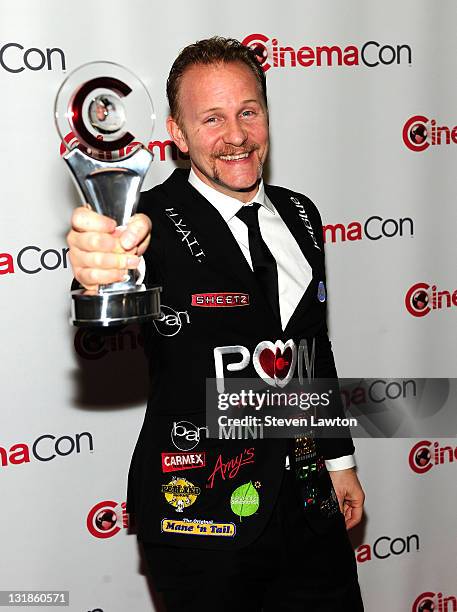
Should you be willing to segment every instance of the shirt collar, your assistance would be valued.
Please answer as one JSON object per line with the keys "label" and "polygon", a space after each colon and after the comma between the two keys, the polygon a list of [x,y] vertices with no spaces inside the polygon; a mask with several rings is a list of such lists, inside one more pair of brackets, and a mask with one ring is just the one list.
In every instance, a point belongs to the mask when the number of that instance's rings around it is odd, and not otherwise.
{"label": "shirt collar", "polygon": [[268,198],[265,193],[263,179],[260,181],[258,190],[254,197],[245,204],[237,199],[222,193],[211,187],[202,181],[191,168],[189,176],[189,183],[216,208],[226,222],[230,221],[244,205],[248,205],[255,202],[258,203],[271,213],[275,214],[274,207]]}

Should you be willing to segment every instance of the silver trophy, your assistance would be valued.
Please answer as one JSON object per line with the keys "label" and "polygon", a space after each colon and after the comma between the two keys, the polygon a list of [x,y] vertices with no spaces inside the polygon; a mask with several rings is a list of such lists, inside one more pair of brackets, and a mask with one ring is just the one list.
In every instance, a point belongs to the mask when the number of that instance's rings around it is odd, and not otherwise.
{"label": "silver trophy", "polygon": [[[144,178],[152,161],[152,155],[142,143],[147,142],[152,132],[155,118],[152,102],[145,86],[135,75],[122,66],[109,62],[94,62],[84,65],[72,72],[59,88],[55,103],[55,117],[57,129],[67,151],[63,157],[70,170],[83,202],[89,203],[93,210],[114,219],[121,229],[135,212]],[[106,327],[151,319],[160,318],[160,287],[147,287],[138,283],[138,270],[128,270],[128,276],[121,282],[100,286],[98,292],[82,290],[72,291],[72,303],[71,322],[77,326],[97,326]]]}

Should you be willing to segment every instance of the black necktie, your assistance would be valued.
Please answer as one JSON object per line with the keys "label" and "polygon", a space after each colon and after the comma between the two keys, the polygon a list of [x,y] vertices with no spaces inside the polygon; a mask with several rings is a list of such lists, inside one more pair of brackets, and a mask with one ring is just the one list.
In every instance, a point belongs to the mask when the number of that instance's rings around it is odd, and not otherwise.
{"label": "black necktie", "polygon": [[261,204],[255,203],[247,206],[245,204],[238,212],[236,216],[246,224],[248,228],[249,248],[253,267],[256,278],[275,315],[280,318],[278,290],[278,277],[276,261],[267,246],[261,235],[258,217],[258,211]]}

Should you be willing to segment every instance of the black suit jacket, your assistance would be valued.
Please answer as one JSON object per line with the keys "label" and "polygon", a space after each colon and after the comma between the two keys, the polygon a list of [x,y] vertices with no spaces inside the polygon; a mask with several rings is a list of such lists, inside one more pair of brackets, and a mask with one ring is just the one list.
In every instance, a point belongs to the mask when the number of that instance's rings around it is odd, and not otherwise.
{"label": "black suit jacket", "polygon": [[[297,474],[297,488],[307,520],[317,530],[326,529],[340,515],[324,460],[353,453],[354,449],[351,438],[312,441],[308,438],[297,443],[282,439],[222,440],[207,438],[205,428],[205,381],[215,376],[215,347],[245,347],[250,357],[248,365],[240,372],[231,373],[223,360],[225,376],[259,377],[253,365],[253,352],[260,342],[292,341],[297,348],[301,339],[315,340],[315,377],[337,377],[326,325],[326,302],[318,299],[319,282],[325,283],[324,249],[320,216],[312,202],[304,196],[279,187],[265,186],[266,193],[289,228],[312,268],[312,280],[284,330],[272,311],[228,226],[214,207],[189,184],[187,171],[175,170],[168,180],[141,196],[139,210],[152,219],[152,240],[146,255],[147,282],[162,285],[163,320],[144,327],[145,347],[149,360],[151,387],[145,419],[133,456],[129,476],[128,509],[135,517],[140,539],[155,543],[207,548],[242,547],[254,540],[263,530],[271,514],[282,480],[287,452],[292,456],[292,468]],[[201,294],[235,294],[242,297],[218,297],[231,305],[200,306]],[[228,355],[227,362],[240,360],[239,356]]]}

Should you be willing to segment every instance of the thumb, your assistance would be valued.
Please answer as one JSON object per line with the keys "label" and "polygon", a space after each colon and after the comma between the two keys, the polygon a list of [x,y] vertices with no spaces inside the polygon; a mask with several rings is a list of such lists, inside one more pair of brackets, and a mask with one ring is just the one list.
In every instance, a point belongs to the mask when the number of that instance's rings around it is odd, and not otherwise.
{"label": "thumb", "polygon": [[150,234],[151,228],[151,221],[145,214],[138,214],[131,217],[125,230],[120,237],[121,246],[127,251],[128,251],[139,245]]}

